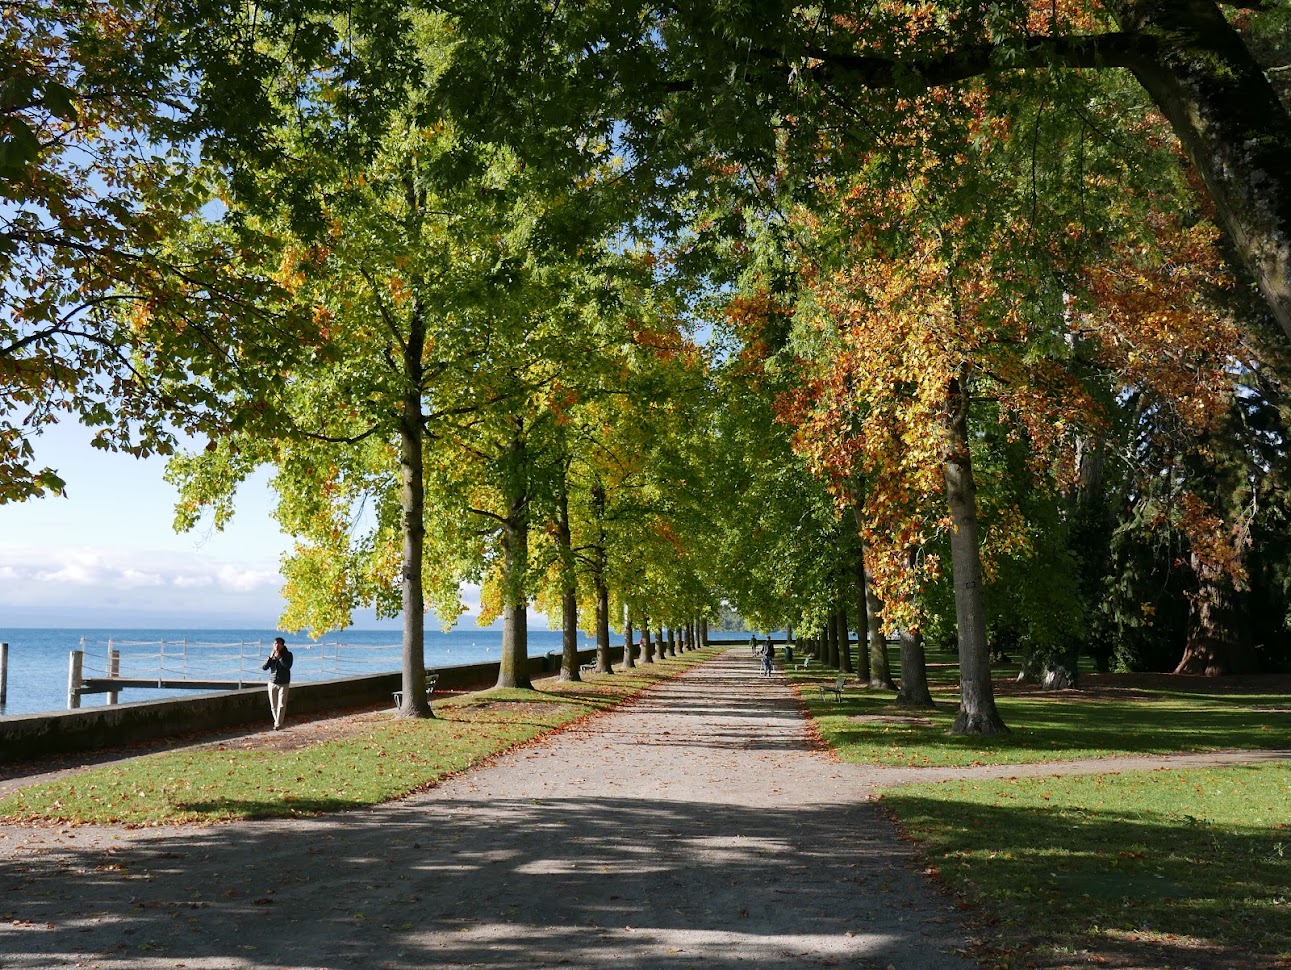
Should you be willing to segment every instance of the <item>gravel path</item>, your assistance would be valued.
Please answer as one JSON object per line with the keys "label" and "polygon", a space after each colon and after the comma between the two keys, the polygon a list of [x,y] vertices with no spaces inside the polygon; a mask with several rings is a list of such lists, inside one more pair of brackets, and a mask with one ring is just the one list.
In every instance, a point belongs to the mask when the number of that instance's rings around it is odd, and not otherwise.
{"label": "gravel path", "polygon": [[837,764],[813,746],[793,693],[779,678],[761,679],[748,658],[737,651],[656,687],[625,707],[400,803],[346,815],[192,828],[0,828],[0,967],[262,968],[475,967],[832,967],[966,970],[975,964],[953,953],[967,941],[952,900],[937,895],[868,794],[867,775]]}
{"label": "gravel path", "polygon": [[[0,968],[378,968],[687,967],[969,969],[967,931],[952,900],[938,894],[870,796],[876,786],[952,777],[997,777],[1247,761],[1286,754],[1259,752],[966,769],[887,769],[841,765],[813,744],[794,693],[780,677],[760,678],[749,655],[736,650],[646,692],[634,702],[400,803],[343,815],[193,828],[65,828],[0,826]],[[295,730],[247,738],[247,744],[278,745]],[[339,729],[320,724],[298,734]]]}

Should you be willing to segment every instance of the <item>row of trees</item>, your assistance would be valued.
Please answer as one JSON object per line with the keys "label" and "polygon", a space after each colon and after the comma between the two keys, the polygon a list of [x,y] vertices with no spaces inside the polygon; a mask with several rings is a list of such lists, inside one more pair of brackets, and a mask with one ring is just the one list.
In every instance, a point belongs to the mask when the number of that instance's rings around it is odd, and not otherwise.
{"label": "row of trees", "polygon": [[[328,630],[365,603],[404,619],[405,714],[425,715],[421,642],[426,609],[452,623],[462,581],[483,584],[486,621],[501,616],[506,632],[500,684],[523,686],[527,605],[559,615],[568,635],[563,675],[577,678],[572,631],[594,628],[606,670],[610,628],[684,629],[728,603],[759,627],[786,625],[837,644],[849,621],[870,638],[854,672],[874,686],[892,686],[883,632],[901,631],[901,696],[925,704],[924,640],[960,651],[963,733],[1003,730],[991,693],[990,649],[1021,651],[1031,668],[1071,676],[1076,653],[1157,666],[1173,651],[1180,670],[1219,673],[1284,659],[1271,644],[1286,620],[1284,328],[1291,327],[1286,170],[1291,121],[1260,60],[1281,54],[1288,5],[1227,17],[1214,3],[871,4],[864,11],[783,4],[266,3],[250,8],[203,1],[183,4],[16,4],[4,27],[3,147],[5,316],[0,323],[0,377],[9,393],[0,431],[0,499],[20,499],[62,486],[54,470],[31,468],[30,435],[68,410],[101,429],[100,443],[144,453],[198,440],[171,461],[182,527],[233,514],[237,487],[255,467],[274,466],[280,521],[298,543],[285,565],[288,626]],[[1269,616],[1268,630],[1241,629],[1241,615]]]}

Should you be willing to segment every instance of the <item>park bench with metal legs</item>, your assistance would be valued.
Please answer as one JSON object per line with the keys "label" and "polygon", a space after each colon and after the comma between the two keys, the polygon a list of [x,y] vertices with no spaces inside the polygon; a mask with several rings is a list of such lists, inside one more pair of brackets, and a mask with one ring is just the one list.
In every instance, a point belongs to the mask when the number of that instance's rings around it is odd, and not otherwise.
{"label": "park bench with metal legs", "polygon": [[835,702],[841,702],[842,694],[845,684],[846,678],[843,676],[839,676],[833,685],[823,684],[819,686],[820,696],[822,703],[826,698],[827,693],[834,693]]}
{"label": "park bench with metal legs", "polygon": [[[427,703],[429,704],[437,683],[439,673],[428,673],[426,676],[426,695]],[[402,704],[403,690],[397,690],[393,692],[394,706],[399,709]]]}

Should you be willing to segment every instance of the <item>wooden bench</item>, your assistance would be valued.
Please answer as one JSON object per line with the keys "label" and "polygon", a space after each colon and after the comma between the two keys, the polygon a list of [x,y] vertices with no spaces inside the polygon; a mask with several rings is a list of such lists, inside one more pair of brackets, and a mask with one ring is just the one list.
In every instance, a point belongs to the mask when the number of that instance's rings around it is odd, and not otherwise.
{"label": "wooden bench", "polygon": [[[426,676],[426,693],[427,703],[429,704],[437,682],[439,675],[438,673],[428,673]],[[393,692],[394,705],[396,709],[401,707],[403,694],[403,690],[397,690]]]}
{"label": "wooden bench", "polygon": [[820,696],[822,703],[826,698],[826,693],[833,693],[835,697],[835,702],[841,702],[842,693],[845,685],[846,680],[845,676],[839,676],[836,680],[835,684],[831,685],[823,684],[819,686]]}

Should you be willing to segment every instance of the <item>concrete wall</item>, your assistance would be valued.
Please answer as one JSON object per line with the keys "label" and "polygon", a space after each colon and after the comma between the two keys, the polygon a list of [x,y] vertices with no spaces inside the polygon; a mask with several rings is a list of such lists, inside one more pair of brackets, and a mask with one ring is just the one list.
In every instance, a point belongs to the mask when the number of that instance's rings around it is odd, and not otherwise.
{"label": "concrete wall", "polygon": [[[259,687],[159,700],[127,703],[40,714],[0,717],[0,762],[15,762],[53,755],[76,753],[190,733],[255,725],[268,726],[271,722],[265,688]],[[293,683],[289,700],[289,715],[310,714],[384,704],[393,706],[392,693],[401,688],[401,674],[396,672],[317,682]],[[469,690],[490,688],[497,682],[498,662],[434,668],[439,674],[438,690]],[[560,671],[559,654],[528,658],[531,678]],[[579,652],[579,664],[595,660],[595,649]],[[612,652],[616,661],[621,654],[621,647]]]}

